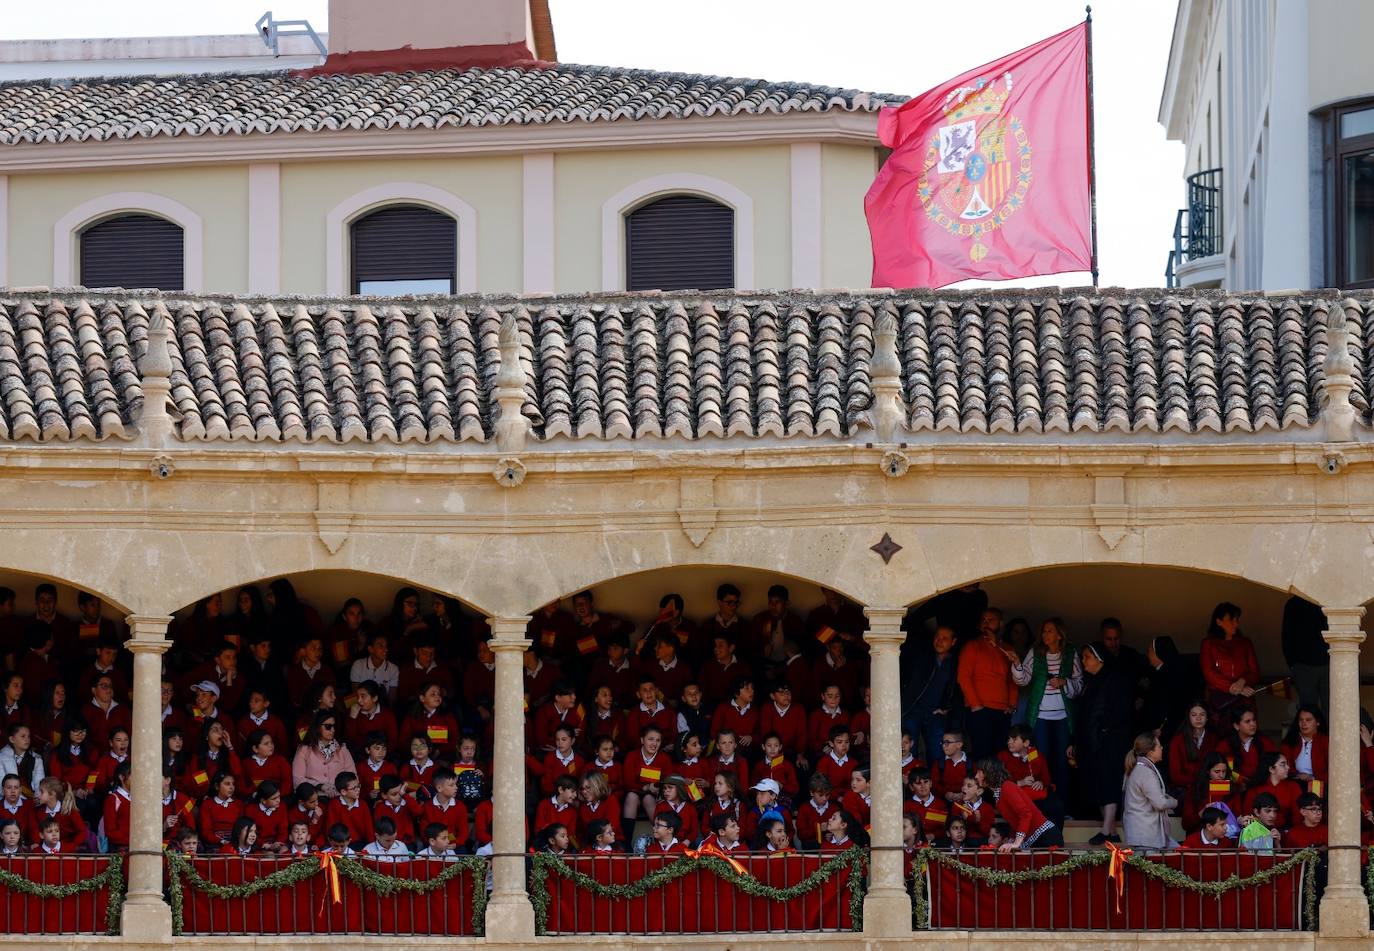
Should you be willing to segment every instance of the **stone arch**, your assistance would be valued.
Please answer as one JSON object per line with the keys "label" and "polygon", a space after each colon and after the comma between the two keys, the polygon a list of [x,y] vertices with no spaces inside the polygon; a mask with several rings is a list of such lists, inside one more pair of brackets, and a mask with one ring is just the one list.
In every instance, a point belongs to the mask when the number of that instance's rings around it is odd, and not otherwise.
{"label": "stone arch", "polygon": [[[103,585],[92,585],[81,580],[80,573],[70,577],[62,571],[29,563],[12,564],[10,558],[0,560],[0,575],[6,576],[13,575],[33,586],[46,582],[94,595],[100,598],[107,608],[121,616],[137,613],[127,592],[108,593]],[[21,612],[29,593],[15,587]],[[0,577],[0,584],[14,588],[14,578],[7,581]],[[59,611],[67,611],[67,605],[59,605]]]}

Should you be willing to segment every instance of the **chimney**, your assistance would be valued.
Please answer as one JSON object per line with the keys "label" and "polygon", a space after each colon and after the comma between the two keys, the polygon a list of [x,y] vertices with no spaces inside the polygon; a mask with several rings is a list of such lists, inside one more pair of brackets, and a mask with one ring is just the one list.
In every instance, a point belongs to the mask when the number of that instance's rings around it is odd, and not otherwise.
{"label": "chimney", "polygon": [[370,72],[523,64],[556,59],[548,0],[329,0],[328,57],[325,63],[307,73]]}

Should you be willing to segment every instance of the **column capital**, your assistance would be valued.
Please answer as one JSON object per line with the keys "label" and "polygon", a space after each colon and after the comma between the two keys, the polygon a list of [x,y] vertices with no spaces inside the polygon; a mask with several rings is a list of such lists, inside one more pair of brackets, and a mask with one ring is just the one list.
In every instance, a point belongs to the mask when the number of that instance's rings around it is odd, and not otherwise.
{"label": "column capital", "polygon": [[874,607],[865,607],[863,610],[870,623],[870,628],[864,635],[864,641],[871,645],[888,644],[899,645],[905,641],[906,633],[900,628],[906,614],[906,608]]}
{"label": "column capital", "polygon": [[524,652],[532,642],[526,635],[530,619],[529,615],[518,617],[489,617],[488,621],[493,637],[488,643],[493,652],[514,651]]}
{"label": "column capital", "polygon": [[146,615],[130,614],[125,619],[131,630],[133,639],[143,641],[164,641],[173,617],[164,615]]}
{"label": "column capital", "polygon": [[1351,607],[1322,607],[1327,620],[1327,628],[1323,633],[1323,637],[1331,651],[1358,651],[1360,644],[1366,639],[1360,624],[1365,613],[1365,608],[1361,606]]}

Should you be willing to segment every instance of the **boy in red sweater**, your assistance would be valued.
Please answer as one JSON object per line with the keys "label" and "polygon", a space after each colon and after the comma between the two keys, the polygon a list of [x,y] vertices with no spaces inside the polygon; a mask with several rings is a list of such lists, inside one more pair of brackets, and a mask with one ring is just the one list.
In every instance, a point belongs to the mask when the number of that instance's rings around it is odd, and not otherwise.
{"label": "boy in red sweater", "polygon": [[[585,760],[575,752],[574,745],[576,733],[572,727],[566,724],[560,724],[553,731],[553,740],[554,748],[544,755],[540,773],[540,793],[545,796],[553,796],[556,782],[563,777],[576,777],[581,775],[586,765]],[[544,827],[536,824],[536,830]]]}
{"label": "boy in red sweater", "polygon": [[842,708],[840,688],[831,683],[821,691],[821,706],[810,714],[808,721],[808,744],[810,754],[817,758],[821,757],[828,749],[828,741],[832,730],[839,725],[848,728],[849,716]]}
{"label": "boy in red sweater", "polygon": [[1236,848],[1235,841],[1226,837],[1227,815],[1221,810],[1210,806],[1203,809],[1201,815],[1201,825],[1186,837],[1181,844],[1181,848],[1191,850],[1227,850]]}
{"label": "boy in red sweater", "polygon": [[118,765],[114,772],[111,791],[105,800],[103,810],[104,829],[110,852],[126,852],[129,846],[131,801],[128,787],[130,764],[127,760]]}
{"label": "boy in red sweater", "polygon": [[1298,797],[1296,811],[1300,819],[1284,836],[1284,847],[1294,849],[1300,849],[1310,847],[1325,847],[1328,843],[1328,831],[1325,819],[1324,806],[1320,797],[1310,792],[1305,792]]}
{"label": "boy in red sweater", "polygon": [[932,842],[944,836],[950,816],[950,804],[934,795],[931,771],[925,767],[916,767],[908,775],[908,787],[911,791],[911,795],[904,803],[904,813],[913,817],[920,835],[928,842]]}
{"label": "boy in red sweater", "polygon": [[577,803],[579,791],[579,782],[573,775],[562,775],[556,780],[552,795],[541,800],[536,810],[534,827],[536,834],[556,824],[562,824],[570,830],[577,828]]}
{"label": "boy in red sweater", "polygon": [[815,770],[826,777],[830,784],[832,800],[838,802],[850,785],[851,777],[856,764],[849,756],[850,735],[847,725],[839,724],[831,728],[828,743],[828,751],[820,757]]}
{"label": "boy in red sweater", "polygon": [[419,837],[416,819],[420,811],[419,806],[407,796],[404,782],[397,776],[392,775],[381,778],[380,793],[376,805],[376,817],[386,816],[394,822],[398,839],[410,846],[415,846]]}
{"label": "boy in red sweater", "polygon": [[762,742],[763,756],[755,766],[752,777],[755,784],[764,779],[772,779],[778,784],[781,794],[790,802],[798,796],[800,791],[798,776],[793,764],[787,761],[780,736],[773,731],[764,735]]}
{"label": "boy in red sweater", "polygon": [[961,731],[947,730],[943,736],[942,742],[944,758],[935,768],[932,774],[935,794],[947,802],[952,804],[961,798],[964,779],[969,775],[970,764],[964,751],[964,735]]}
{"label": "boy in red sweater", "polygon": [[[363,742],[366,754],[356,765],[365,798],[374,802],[380,797],[383,779],[387,777],[400,777],[396,765],[387,758],[388,749],[386,737],[381,731],[374,731],[367,734]],[[406,843],[411,840],[402,838]]]}
{"label": "boy in red sweater", "polygon": [[982,799],[983,788],[976,777],[968,775],[963,782],[961,799],[953,803],[954,815],[964,819],[970,839],[986,840],[996,817],[996,811]]}
{"label": "boy in red sweater", "polygon": [[236,780],[232,774],[220,773],[213,782],[212,794],[201,801],[199,831],[201,839],[206,843],[207,849],[213,850],[228,842],[233,825],[243,813],[242,803],[236,797]]}
{"label": "boy in red sweater", "polygon": [[348,842],[360,848],[373,840],[375,833],[369,808],[361,797],[361,784],[356,774],[349,771],[340,771],[335,780],[338,796],[330,802],[326,810],[324,826],[329,829],[342,824],[348,831]]}
{"label": "boy in red sweater", "polygon": [[731,683],[731,700],[717,707],[712,715],[710,732],[717,737],[725,730],[733,732],[741,749],[748,750],[753,746],[759,735],[759,712],[753,703],[755,689],[752,679],[748,677],[738,677]]}
{"label": "boy in red sweater", "polygon": [[797,813],[797,833],[804,849],[817,849],[824,839],[825,827],[830,817],[839,807],[832,801],[832,785],[824,774],[817,772],[811,776],[809,783],[810,797],[800,808]]}
{"label": "boy in red sweater", "polygon": [[797,768],[804,770],[808,768],[808,762],[805,755],[807,747],[807,723],[806,712],[798,705],[793,703],[791,686],[781,679],[770,687],[770,702],[760,710],[759,731],[765,736],[771,733],[777,735],[781,743],[783,755],[794,758]]}
{"label": "boy in red sweater", "polygon": [[467,843],[469,835],[469,819],[467,807],[457,796],[458,787],[457,776],[451,769],[444,767],[436,771],[434,777],[434,796],[421,806],[419,818],[416,825],[421,828],[426,828],[434,823],[440,823],[448,830],[455,848],[461,848]]}

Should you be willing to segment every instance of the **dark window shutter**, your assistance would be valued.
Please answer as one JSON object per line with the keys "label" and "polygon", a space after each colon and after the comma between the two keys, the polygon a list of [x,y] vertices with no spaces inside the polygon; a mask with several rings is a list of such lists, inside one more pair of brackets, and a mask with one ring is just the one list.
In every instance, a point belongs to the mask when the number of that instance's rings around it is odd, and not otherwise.
{"label": "dark window shutter", "polygon": [[457,223],[452,217],[429,208],[415,205],[395,205],[380,209],[354,222],[350,229],[352,269],[352,293],[358,293],[361,282],[392,281],[444,280],[449,282],[451,294],[456,291]]}
{"label": "dark window shutter", "polygon": [[732,209],[715,201],[692,195],[675,195],[656,200],[633,211],[626,218],[627,290],[665,290],[730,288],[734,286],[734,218]]}
{"label": "dark window shutter", "polygon": [[173,222],[146,214],[128,214],[104,220],[84,230],[80,236],[80,283],[87,287],[152,288],[171,291],[184,290],[184,244],[182,228]]}

